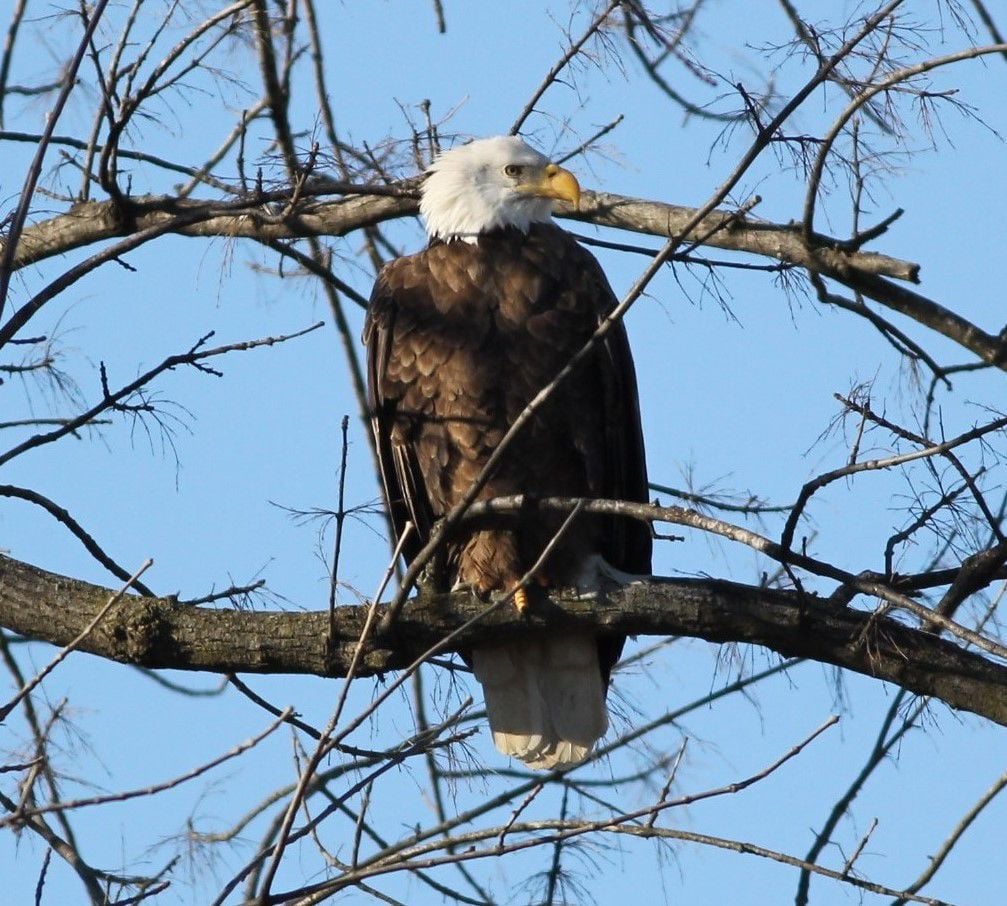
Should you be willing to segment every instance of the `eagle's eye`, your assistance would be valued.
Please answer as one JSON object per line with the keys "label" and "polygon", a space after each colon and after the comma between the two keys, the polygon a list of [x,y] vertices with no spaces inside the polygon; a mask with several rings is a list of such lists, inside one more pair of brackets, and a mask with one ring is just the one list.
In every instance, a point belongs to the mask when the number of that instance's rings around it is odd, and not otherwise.
{"label": "eagle's eye", "polygon": [[503,169],[504,174],[509,177],[514,178],[520,177],[524,169],[521,165],[513,164],[508,164]]}

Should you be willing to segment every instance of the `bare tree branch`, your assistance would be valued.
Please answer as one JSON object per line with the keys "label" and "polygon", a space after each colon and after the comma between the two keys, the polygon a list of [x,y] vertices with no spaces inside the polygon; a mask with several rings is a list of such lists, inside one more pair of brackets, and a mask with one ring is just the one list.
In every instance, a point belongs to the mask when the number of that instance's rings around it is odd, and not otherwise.
{"label": "bare tree branch", "polygon": [[[735,641],[762,645],[788,657],[809,657],[890,682],[1007,726],[1007,667],[929,633],[872,613],[831,606],[820,599],[801,594],[712,580],[658,579],[617,589],[600,602],[556,597],[526,620],[511,607],[497,609],[456,639],[458,649],[548,627],[589,627],[614,634],[688,635],[716,642]],[[326,650],[328,613],[239,612],[182,606],[170,599],[129,597],[79,644],[79,649],[117,661],[151,667],[230,673],[308,673],[327,676],[345,676],[357,651],[367,607],[337,607],[332,616],[338,633]],[[0,623],[15,632],[61,645],[73,640],[108,600],[109,590],[67,578],[4,557],[0,559]],[[404,606],[391,631],[378,637],[359,659],[355,673],[359,678],[405,667],[419,653],[485,610],[485,604],[465,593],[440,596],[421,595]]]}
{"label": "bare tree branch", "polygon": [[[303,188],[302,197],[309,199],[343,193],[349,197],[334,201],[317,201],[282,219],[270,207],[291,201],[292,190],[275,190],[247,199],[204,201],[166,197],[139,197],[131,200],[131,216],[126,221],[112,202],[88,202],[25,229],[12,262],[15,269],[88,245],[162,224],[166,232],[205,237],[248,238],[262,241],[324,235],[339,236],[392,219],[415,215],[419,209],[416,180],[407,180],[392,186],[362,185],[323,182]],[[578,212],[563,206],[558,216],[665,238],[678,234],[686,243],[705,235],[704,244],[719,248],[748,252],[810,268],[839,281],[848,272],[918,282],[918,264],[849,247],[847,241],[817,234],[807,241],[795,225],[772,223],[741,217],[735,211],[716,211],[698,221],[688,234],[682,231],[693,220],[698,209],[607,193],[584,191]]]}

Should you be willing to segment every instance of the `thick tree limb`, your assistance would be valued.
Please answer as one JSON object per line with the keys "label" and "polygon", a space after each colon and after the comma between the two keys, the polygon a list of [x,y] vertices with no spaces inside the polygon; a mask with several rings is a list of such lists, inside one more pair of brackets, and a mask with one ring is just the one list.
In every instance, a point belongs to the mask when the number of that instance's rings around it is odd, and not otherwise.
{"label": "thick tree limb", "polygon": [[[249,238],[260,240],[281,239],[320,235],[340,235],[390,219],[415,214],[419,204],[415,198],[399,195],[355,195],[339,201],[321,203],[292,215],[282,213],[282,203],[289,193],[268,193],[255,201],[198,201],[164,196],[135,198],[127,217],[113,201],[96,201],[77,204],[67,212],[37,223],[25,229],[15,252],[13,267],[17,269],[75,249],[176,221],[178,226],[167,231],[187,236]],[[280,205],[280,212],[270,207],[274,202]]]}
{"label": "thick tree limb", "polygon": [[[176,218],[180,235],[254,238],[260,240],[346,234],[357,229],[417,213],[418,203],[413,183],[408,181],[381,194],[353,194],[338,200],[314,201],[295,213],[282,215],[268,205],[282,205],[290,193],[264,193],[261,199],[249,200],[196,201],[166,196],[135,198],[126,218],[112,201],[87,202],[25,229],[14,257],[15,269],[73,249],[146,229]],[[693,235],[707,237],[703,244],[769,257],[806,267],[839,280],[846,273],[888,277],[917,283],[919,265],[876,253],[847,248],[841,240],[815,234],[809,244],[798,226],[757,221],[721,210],[702,220]],[[578,213],[566,208],[558,212],[559,216],[666,238],[682,231],[697,209],[606,193],[585,192]],[[314,194],[332,193],[322,184],[314,189]]]}
{"label": "thick tree limb", "polygon": [[[839,279],[847,272],[886,277],[919,283],[919,265],[877,253],[848,248],[843,241],[814,233],[812,243],[806,242],[798,224],[776,224],[738,215],[727,211],[716,211],[700,222],[693,235],[705,237],[703,245],[746,252],[794,264]],[[650,235],[666,237],[678,234],[695,213],[693,208],[599,192],[584,192],[578,212],[566,215],[584,221]]]}
{"label": "thick tree limb", "polygon": [[[520,618],[512,608],[502,608],[459,638],[463,646],[525,633],[530,628],[589,626],[616,633],[693,636],[715,642],[744,642],[762,645],[786,656],[807,657],[882,679],[1007,726],[1007,667],[940,637],[870,613],[831,605],[817,598],[715,580],[657,579],[615,591],[603,601],[557,599],[538,607],[530,618]],[[243,612],[181,605],[172,599],[131,597],[119,602],[78,648],[112,660],[149,667],[217,672],[292,673],[340,676],[346,673],[368,609],[361,606],[338,607],[334,615],[335,638],[327,645],[329,613]],[[114,594],[112,590],[60,576],[0,555],[0,624],[12,631],[63,646],[75,639]],[[358,662],[356,676],[373,675],[402,667],[487,606],[463,593],[415,598],[404,607],[390,632],[380,637]]]}

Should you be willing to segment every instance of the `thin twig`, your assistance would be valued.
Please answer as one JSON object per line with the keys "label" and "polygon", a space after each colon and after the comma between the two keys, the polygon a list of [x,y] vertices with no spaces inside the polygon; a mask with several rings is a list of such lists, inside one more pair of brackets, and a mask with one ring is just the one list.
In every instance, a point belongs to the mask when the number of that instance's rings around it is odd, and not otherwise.
{"label": "thin twig", "polygon": [[64,801],[33,807],[13,816],[0,820],[0,827],[23,821],[26,814],[33,816],[51,812],[75,810],[87,807],[151,796],[176,787],[198,777],[253,748],[266,738],[282,725],[293,712],[293,708],[287,708],[277,719],[261,732],[214,759],[170,780],[142,788],[99,796]]}
{"label": "thin twig", "polygon": [[[111,559],[84,528],[75,520],[67,510],[35,491],[10,485],[0,485],[0,496],[21,499],[34,504],[45,510],[68,529],[84,546],[87,551],[103,566],[117,578],[124,581],[144,595],[154,597],[155,593]],[[68,421],[61,420],[57,423],[64,427]]]}
{"label": "thin twig", "polygon": [[17,207],[7,229],[0,262],[0,317],[3,313],[13,269],[14,255],[21,232],[27,219],[29,209],[41,171],[46,152],[62,111],[76,83],[76,75],[107,5],[109,0],[97,0],[92,9],[81,40],[63,75],[63,85],[47,115],[46,124],[22,188]]}
{"label": "thin twig", "polygon": [[[999,777],[962,818],[935,854],[929,858],[927,867],[916,880],[905,889],[906,893],[915,894],[934,877],[962,836],[979,815],[1007,786],[1007,772]],[[907,901],[905,897],[900,897],[891,906],[903,906]]]}
{"label": "thin twig", "polygon": [[603,10],[596,16],[577,40],[573,41],[561,57],[550,69],[534,93],[511,126],[508,134],[515,135],[520,131],[525,121],[534,110],[535,106],[545,93],[556,81],[559,74],[578,54],[591,37],[601,29],[610,15],[620,4],[623,0],[610,0]]}
{"label": "thin twig", "polygon": [[289,335],[272,336],[250,341],[243,341],[209,349],[202,348],[213,333],[208,334],[199,340],[188,352],[169,356],[160,363],[114,393],[108,394],[90,409],[53,431],[36,435],[0,455],[0,465],[31,449],[56,441],[90,423],[96,416],[113,407],[147,384],[160,374],[183,365],[189,365],[205,372],[210,370],[200,362],[236,351],[242,351],[271,346],[301,337],[323,326],[323,322],[319,322]]}

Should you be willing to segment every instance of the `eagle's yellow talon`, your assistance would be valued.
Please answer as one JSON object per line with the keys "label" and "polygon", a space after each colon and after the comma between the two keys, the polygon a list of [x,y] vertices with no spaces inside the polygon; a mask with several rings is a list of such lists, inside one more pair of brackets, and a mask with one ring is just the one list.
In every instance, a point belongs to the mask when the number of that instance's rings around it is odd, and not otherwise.
{"label": "eagle's yellow talon", "polygon": [[528,607],[529,603],[527,590],[522,586],[514,590],[513,599],[513,603],[519,614],[523,615]]}

